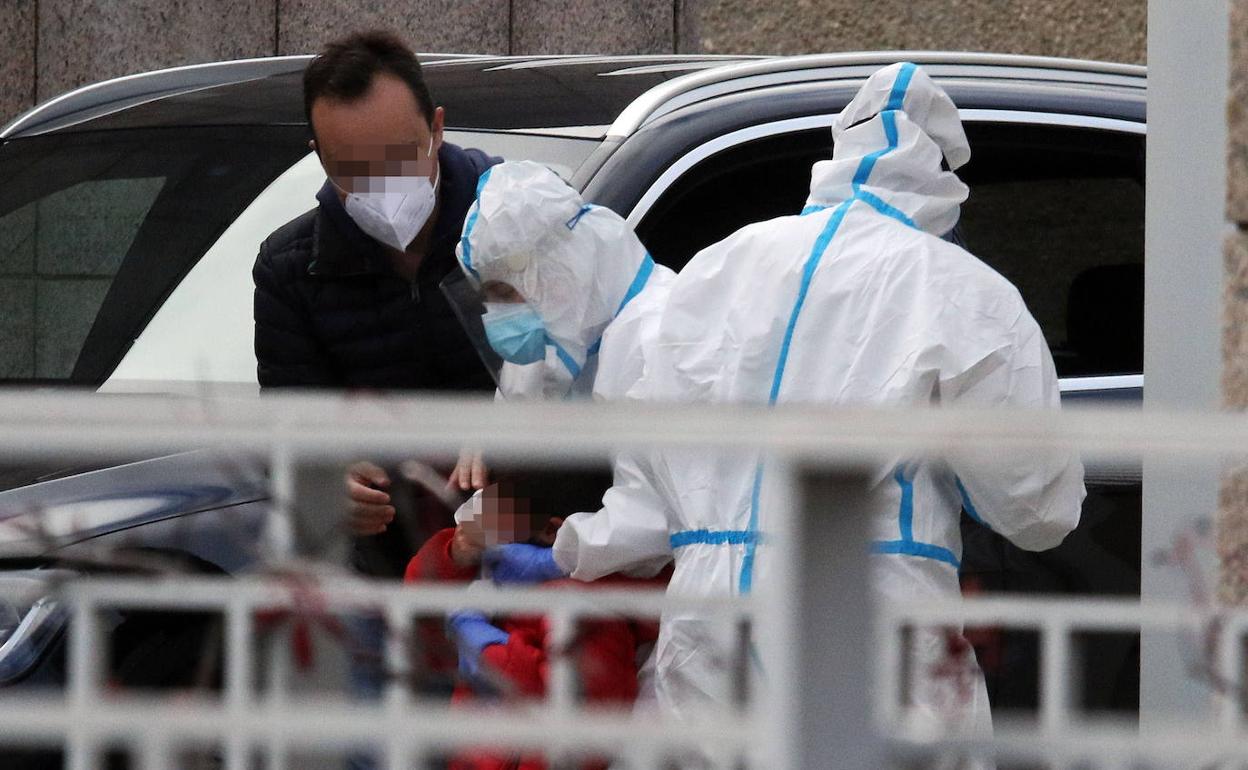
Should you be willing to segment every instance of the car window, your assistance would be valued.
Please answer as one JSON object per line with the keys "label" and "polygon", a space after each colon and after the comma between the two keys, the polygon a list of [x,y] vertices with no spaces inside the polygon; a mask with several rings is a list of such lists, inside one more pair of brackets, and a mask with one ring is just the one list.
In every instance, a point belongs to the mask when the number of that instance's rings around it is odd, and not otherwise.
{"label": "car window", "polygon": [[[1143,367],[1143,136],[1087,129],[969,122],[966,129],[973,148],[972,161],[958,172],[972,190],[963,210],[958,233],[968,249],[1016,285],[1046,334],[1060,377],[1141,373]],[[638,226],[638,232],[657,261],[678,270],[698,251],[748,224],[800,211],[808,195],[811,164],[831,155],[831,139],[826,128],[767,137],[725,150],[699,163],[664,192]]]}
{"label": "car window", "polygon": [[107,179],[82,182],[28,203],[0,218],[0,344],[0,378],[13,379],[65,380],[71,375],[79,353],[111,283],[139,229],[166,180],[162,176],[130,179]]}
{"label": "car window", "polygon": [[0,192],[0,381],[97,385],[107,377],[164,298],[236,216],[270,182],[306,152],[301,129],[193,129],[97,132],[36,137],[7,142],[0,147],[0,178],[7,180]]}
{"label": "car window", "polygon": [[1137,374],[1143,371],[1144,210],[1144,137],[1115,132],[1000,124],[976,125],[972,160],[961,173],[973,191],[963,207],[960,228],[969,249],[1017,286],[1046,335],[1060,376]]}
{"label": "car window", "polygon": [[446,129],[445,140],[465,148],[475,148],[509,161],[522,160],[532,160],[546,165],[566,180],[570,180],[575,172],[601,143],[599,139],[544,135],[502,131],[465,131]]}

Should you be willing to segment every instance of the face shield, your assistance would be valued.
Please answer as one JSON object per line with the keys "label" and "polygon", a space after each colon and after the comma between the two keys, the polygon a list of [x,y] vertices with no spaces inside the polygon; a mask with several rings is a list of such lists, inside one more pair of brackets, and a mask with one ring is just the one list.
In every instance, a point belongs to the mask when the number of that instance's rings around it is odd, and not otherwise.
{"label": "face shield", "polygon": [[440,287],[470,341],[494,380],[498,383],[503,360],[488,343],[484,330],[485,302],[479,287],[459,270],[454,270],[440,283]]}
{"label": "face shield", "polygon": [[565,398],[572,390],[581,368],[573,363],[557,342],[551,339],[539,314],[514,287],[498,281],[478,283],[459,271],[453,271],[440,285],[475,349],[506,399]]}

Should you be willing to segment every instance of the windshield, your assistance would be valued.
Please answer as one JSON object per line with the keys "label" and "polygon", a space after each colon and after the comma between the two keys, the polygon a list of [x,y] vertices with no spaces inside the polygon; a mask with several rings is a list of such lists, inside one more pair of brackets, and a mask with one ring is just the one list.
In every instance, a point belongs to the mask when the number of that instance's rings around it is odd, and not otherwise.
{"label": "windshield", "polygon": [[54,383],[95,386],[107,377],[160,303],[208,247],[262,188],[307,151],[300,128],[190,129],[94,132],[25,138],[0,145],[0,245],[0,380],[12,383]]}

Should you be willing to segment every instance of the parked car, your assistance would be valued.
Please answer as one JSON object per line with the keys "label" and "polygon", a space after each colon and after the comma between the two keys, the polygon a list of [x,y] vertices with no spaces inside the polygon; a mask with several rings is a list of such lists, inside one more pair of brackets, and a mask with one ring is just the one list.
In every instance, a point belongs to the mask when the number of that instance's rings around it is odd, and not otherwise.
{"label": "parked car", "polygon": [[[428,85],[447,110],[447,141],[503,156],[547,163],[594,201],[627,216],[657,260],[678,270],[701,248],[752,222],[801,210],[813,161],[830,156],[830,123],[871,71],[904,57],[922,64],[960,106],[974,155],[960,173],[972,190],[959,225],[968,247],[1018,286],[1049,340],[1067,402],[1140,404],[1142,387],[1145,70],[1136,66],[989,54],[873,53],[785,57],[424,57]],[[324,173],[308,146],[299,77],[309,57],[279,57],[162,70],[92,85],[39,105],[0,131],[0,378],[7,384],[84,386],[104,392],[255,392],[250,269],[260,243],[275,228],[313,207]],[[59,565],[85,543],[111,542],[184,556],[204,569],[236,572],[252,564],[224,533],[258,527],[265,503],[262,469],[222,475],[220,464],[193,453],[99,469],[4,469],[0,494],[0,554],[22,555],[26,564]],[[1061,547],[1045,554],[1027,554],[967,521],[964,579],[970,589],[1131,595],[1139,592],[1140,469],[1091,468],[1082,525]],[[1138,639],[1098,639],[1089,706],[1131,710],[1138,699]],[[75,511],[91,523],[35,539],[19,524],[32,505],[42,511]],[[988,670],[997,706],[1032,704],[1035,686]],[[43,645],[11,682],[45,668],[55,646],[45,633]],[[1004,643],[1003,659],[1026,658],[1027,638]],[[0,645],[16,636],[0,623]],[[11,647],[0,647],[0,671]]]}

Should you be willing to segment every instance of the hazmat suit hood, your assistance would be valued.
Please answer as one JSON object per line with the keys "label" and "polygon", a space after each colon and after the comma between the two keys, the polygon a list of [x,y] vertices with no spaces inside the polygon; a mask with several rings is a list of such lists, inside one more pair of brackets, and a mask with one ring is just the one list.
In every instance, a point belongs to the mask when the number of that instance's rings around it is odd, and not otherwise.
{"label": "hazmat suit hood", "polygon": [[466,276],[479,286],[492,281],[505,282],[517,290],[542,320],[547,338],[544,360],[525,366],[505,362],[499,374],[500,391],[504,397],[558,397],[573,392],[588,394],[593,385],[598,348],[606,327],[647,284],[655,265],[627,223],[611,210],[586,204],[578,193],[552,171],[536,162],[507,162],[490,168],[479,180],[477,199],[469,210],[457,255]]}
{"label": "hazmat suit hood", "polygon": [[961,203],[967,199],[968,189],[954,173],[941,169],[942,155],[950,169],[957,169],[970,159],[970,150],[957,109],[948,95],[921,69],[908,62],[888,66],[874,73],[832,124],[834,143],[833,159],[814,164],[808,209],[836,206],[855,197],[902,216],[906,222],[939,237],[952,229],[958,220]]}

